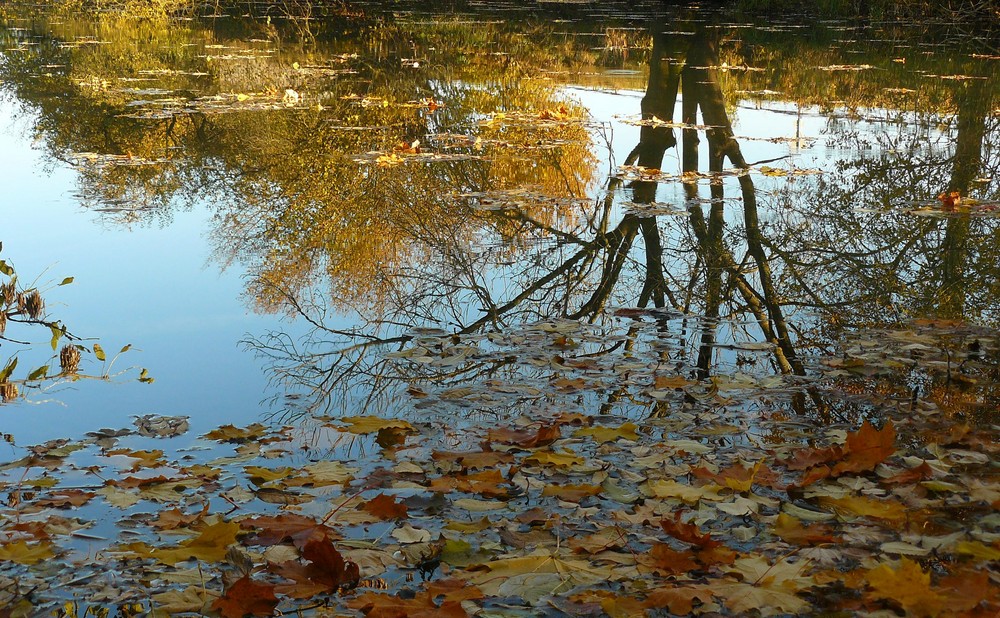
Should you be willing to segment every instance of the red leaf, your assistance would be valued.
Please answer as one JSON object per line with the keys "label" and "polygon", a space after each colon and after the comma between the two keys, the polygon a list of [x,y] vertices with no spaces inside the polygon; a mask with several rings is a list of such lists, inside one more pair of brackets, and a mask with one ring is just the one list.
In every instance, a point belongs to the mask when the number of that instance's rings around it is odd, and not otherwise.
{"label": "red leaf", "polygon": [[274,593],[274,585],[264,584],[250,580],[249,575],[245,575],[226,590],[222,596],[213,602],[212,609],[220,612],[224,618],[243,618],[248,615],[255,616],[272,616],[279,601]]}

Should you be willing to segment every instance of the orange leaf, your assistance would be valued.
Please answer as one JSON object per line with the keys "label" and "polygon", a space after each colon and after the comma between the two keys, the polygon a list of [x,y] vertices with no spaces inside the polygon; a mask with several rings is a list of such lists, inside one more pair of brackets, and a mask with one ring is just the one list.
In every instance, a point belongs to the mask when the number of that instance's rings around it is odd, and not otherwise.
{"label": "orange leaf", "polygon": [[940,591],[947,591],[947,603],[950,611],[966,611],[975,607],[992,596],[996,600],[998,596],[998,591],[996,587],[991,585],[988,574],[984,571],[970,569],[940,578]]}
{"label": "orange leaf", "polygon": [[655,589],[646,596],[645,607],[654,609],[667,608],[671,615],[691,615],[696,600],[703,604],[712,602],[712,594],[709,590],[685,587],[670,587]]}
{"label": "orange leaf", "polygon": [[225,556],[228,546],[235,543],[237,534],[240,528],[239,524],[222,521],[201,529],[199,535],[184,542],[179,547],[157,549],[150,551],[151,555],[166,564],[173,565],[177,563],[191,559],[203,560],[213,562],[220,561]]}
{"label": "orange leaf", "polygon": [[647,553],[639,555],[638,559],[640,563],[656,570],[659,575],[665,576],[685,574],[701,567],[700,563],[695,560],[695,555],[691,550],[677,551],[662,543],[656,543]]}
{"label": "orange leaf", "polygon": [[436,599],[443,596],[445,600],[453,601],[473,600],[485,598],[483,592],[476,586],[470,585],[465,581],[453,578],[435,580],[427,583],[427,593],[431,599]]}
{"label": "orange leaf", "polygon": [[882,483],[893,485],[894,484],[906,484],[928,479],[932,476],[933,470],[925,460],[918,466],[914,467],[882,480]]}
{"label": "orange leaf", "polygon": [[578,485],[548,485],[543,489],[542,496],[555,496],[560,500],[571,502],[579,502],[587,497],[599,495],[604,489],[600,486],[584,484]]}
{"label": "orange leaf", "polygon": [[452,600],[446,600],[439,607],[434,601],[429,592],[425,592],[418,594],[412,598],[403,598],[393,595],[368,592],[355,598],[348,600],[346,604],[350,608],[359,610],[368,618],[467,618],[468,614],[462,607],[460,601]]}
{"label": "orange leaf", "polygon": [[830,477],[833,471],[826,465],[819,465],[808,470],[804,476],[797,483],[799,487],[806,487],[817,481]]}
{"label": "orange leaf", "polygon": [[846,455],[844,459],[836,464],[832,470],[833,476],[838,476],[846,472],[861,472],[873,470],[877,465],[893,454],[896,434],[892,421],[887,421],[882,430],[877,430],[866,420],[857,432],[848,435],[846,442]]}
{"label": "orange leaf", "polygon": [[361,509],[375,516],[382,520],[403,519],[408,517],[408,510],[406,505],[395,501],[392,497],[385,494],[379,494],[378,496],[360,506]]}
{"label": "orange leaf", "polygon": [[828,543],[839,542],[839,538],[831,535],[832,531],[829,526],[818,524],[810,526],[804,526],[800,520],[785,513],[779,513],[773,532],[786,542],[798,545],[814,545]]}
{"label": "orange leaf", "polygon": [[159,513],[157,519],[150,522],[150,526],[163,530],[172,530],[184,526],[188,526],[205,516],[208,510],[208,506],[207,502],[203,510],[186,516],[179,508],[173,508]]}
{"label": "orange leaf", "polygon": [[611,618],[629,618],[644,615],[643,603],[636,599],[629,596],[608,596],[600,601],[600,605],[603,611]]}
{"label": "orange leaf", "polygon": [[711,539],[710,535],[702,534],[698,526],[694,524],[683,523],[679,521],[680,514],[676,513],[673,520],[663,519],[660,523],[663,530],[668,534],[680,540],[697,546],[704,549],[720,546],[721,542],[715,541]]}
{"label": "orange leaf", "polygon": [[527,448],[533,448],[547,445],[557,440],[561,435],[561,431],[558,425],[548,425],[540,427],[537,431],[525,430],[514,430],[505,428],[489,429],[488,438],[491,441],[521,446]]}
{"label": "orange leaf", "polygon": [[832,446],[821,449],[811,448],[799,449],[795,451],[791,460],[784,462],[789,470],[803,470],[835,460],[840,459],[843,455],[843,448],[839,446]]}
{"label": "orange leaf", "polygon": [[485,497],[502,498],[509,498],[511,492],[509,487],[501,487],[500,484],[509,484],[499,469],[492,469],[470,474],[453,474],[432,479],[429,487],[433,492],[448,493],[454,491],[479,494]]}
{"label": "orange leaf", "polygon": [[243,618],[247,615],[258,616],[272,616],[279,601],[274,593],[274,585],[258,583],[250,579],[248,575],[244,575],[225,591],[223,595],[212,603],[212,609],[220,612],[224,618]]}

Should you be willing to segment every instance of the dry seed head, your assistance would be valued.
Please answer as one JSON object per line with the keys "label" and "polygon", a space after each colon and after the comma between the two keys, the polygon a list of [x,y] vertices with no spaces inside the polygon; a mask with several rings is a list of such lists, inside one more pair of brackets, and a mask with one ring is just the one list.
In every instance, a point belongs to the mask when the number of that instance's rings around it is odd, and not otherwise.
{"label": "dry seed head", "polygon": [[13,305],[17,297],[15,281],[12,280],[0,286],[0,301],[3,305],[8,306]]}
{"label": "dry seed head", "polygon": [[0,335],[4,335],[5,330],[7,322],[7,315],[5,311],[0,307]]}
{"label": "dry seed head", "polygon": [[45,305],[44,301],[38,291],[33,289],[27,295],[25,302],[26,311],[30,318],[37,320],[42,318],[44,313]]}
{"label": "dry seed head", "polygon": [[72,374],[77,373],[81,357],[80,351],[75,345],[67,344],[60,350],[60,366],[63,372],[67,374]]}
{"label": "dry seed head", "polygon": [[17,385],[9,382],[2,382],[0,385],[0,400],[6,403],[12,401],[18,397],[18,389]]}

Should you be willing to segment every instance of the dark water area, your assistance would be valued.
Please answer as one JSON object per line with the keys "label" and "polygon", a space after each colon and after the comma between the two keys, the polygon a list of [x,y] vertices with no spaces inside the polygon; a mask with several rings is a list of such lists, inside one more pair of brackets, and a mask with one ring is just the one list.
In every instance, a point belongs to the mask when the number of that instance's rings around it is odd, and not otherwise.
{"label": "dark water area", "polygon": [[[161,438],[134,435],[136,416],[186,417],[193,430],[178,443],[217,456],[198,436],[221,425],[278,427],[295,446],[288,462],[344,461],[370,472],[388,434],[360,431],[346,445],[337,418],[377,416],[435,428],[454,451],[493,429],[578,414],[612,424],[634,423],[659,441],[700,439],[749,462],[772,445],[808,443],[920,410],[991,433],[997,424],[1000,231],[1000,52],[994,42],[952,24],[754,16],[665,5],[489,4],[364,6],[312,14],[151,20],[0,11],[0,259],[16,268],[19,288],[44,292],[47,314],[79,339],[82,374],[108,379],[75,379],[49,345],[50,327],[10,321],[0,340],[0,363],[19,362],[5,378],[18,387],[0,407],[3,462],[25,457],[27,445],[118,427],[132,448],[160,448]],[[78,471],[104,455],[90,453],[74,463]],[[610,464],[625,467],[634,454],[621,453]],[[132,345],[110,366],[114,350]]]}

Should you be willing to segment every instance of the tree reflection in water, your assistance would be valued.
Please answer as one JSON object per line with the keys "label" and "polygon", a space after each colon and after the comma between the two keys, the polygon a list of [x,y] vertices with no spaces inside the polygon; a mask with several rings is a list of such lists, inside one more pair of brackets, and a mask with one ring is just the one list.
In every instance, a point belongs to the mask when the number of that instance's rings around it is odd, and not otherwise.
{"label": "tree reflection in water", "polygon": [[[828,140],[851,156],[829,162],[823,176],[762,176],[763,161],[748,161],[731,121],[742,91],[779,84],[801,103],[826,90],[869,98],[892,114],[892,72],[867,77],[800,65],[827,61],[814,50],[733,42],[725,29],[687,15],[651,24],[647,89],[641,101],[639,141],[618,170],[599,181],[599,144],[611,136],[551,81],[537,78],[540,68],[598,59],[584,47],[540,27],[528,37],[506,27],[442,22],[426,28],[380,27],[341,41],[313,64],[276,62],[267,50],[229,41],[242,65],[188,52],[170,58],[135,43],[142,36],[105,28],[109,48],[66,48],[55,37],[4,59],[3,76],[21,99],[34,103],[52,156],[79,163],[80,152],[98,153],[97,163],[83,166],[82,191],[92,205],[127,223],[170,214],[170,209],[204,199],[212,201],[218,261],[247,265],[250,301],[262,311],[291,311],[316,327],[305,340],[277,332],[248,343],[271,361],[274,378],[288,392],[286,414],[469,408],[501,412],[586,399],[606,412],[662,415],[674,404],[724,409],[755,389],[766,394],[761,406],[834,418],[858,409],[841,390],[904,391],[911,362],[869,363],[863,369],[817,364],[818,357],[842,359],[856,341],[895,331],[902,347],[912,338],[944,337],[966,372],[995,372],[993,332],[957,326],[951,331],[906,335],[914,318],[973,319],[984,327],[996,327],[996,218],[960,212],[913,215],[940,193],[998,199],[997,123],[991,81],[972,79],[914,94],[917,113],[893,132],[858,130],[831,111]],[[135,106],[98,77],[124,71],[111,60],[132,49],[133,72],[176,71],[182,100]],[[763,49],[791,68],[765,77],[731,72],[741,63],[761,61]],[[58,61],[69,67],[41,86],[30,78]],[[925,129],[926,122],[955,114],[952,133]],[[677,148],[681,175],[663,174],[665,156]],[[932,369],[933,384],[954,384],[952,371]],[[658,193],[678,184],[672,205],[657,202]],[[414,71],[414,58],[433,58]],[[992,395],[977,393],[977,407]]]}

